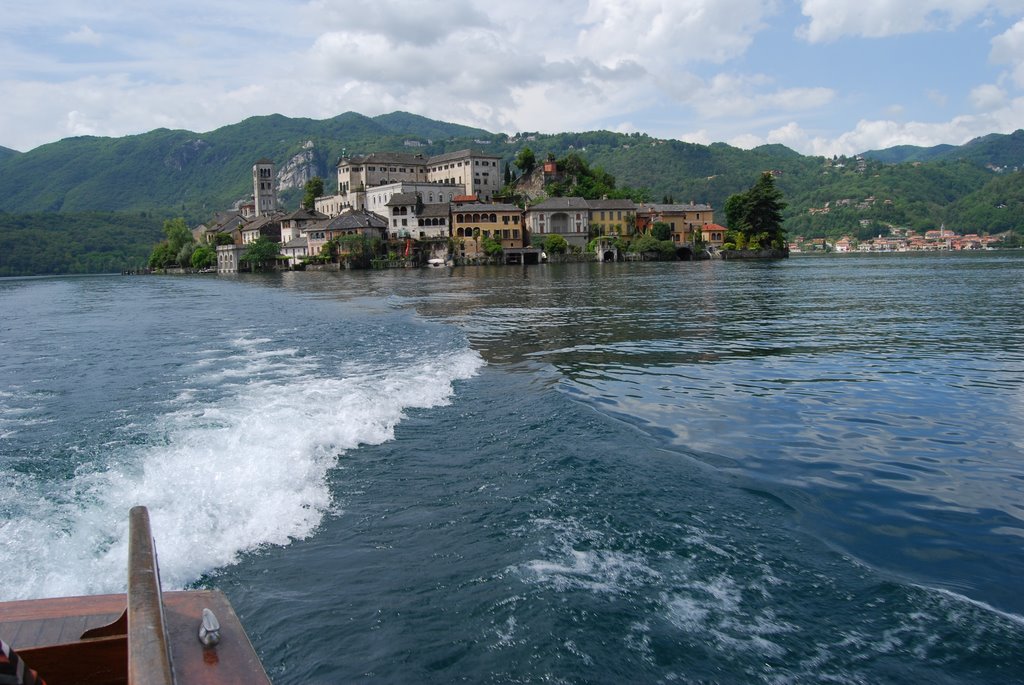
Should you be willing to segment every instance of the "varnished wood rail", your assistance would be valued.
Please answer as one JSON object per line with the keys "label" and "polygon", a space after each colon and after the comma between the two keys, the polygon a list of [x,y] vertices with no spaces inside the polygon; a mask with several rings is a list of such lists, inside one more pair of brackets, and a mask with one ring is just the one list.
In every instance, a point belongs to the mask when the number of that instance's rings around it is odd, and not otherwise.
{"label": "varnished wood rail", "polygon": [[130,509],[129,522],[129,548],[127,597],[128,639],[128,685],[174,685],[175,680],[171,660],[155,547],[151,532],[148,510],[141,505]]}

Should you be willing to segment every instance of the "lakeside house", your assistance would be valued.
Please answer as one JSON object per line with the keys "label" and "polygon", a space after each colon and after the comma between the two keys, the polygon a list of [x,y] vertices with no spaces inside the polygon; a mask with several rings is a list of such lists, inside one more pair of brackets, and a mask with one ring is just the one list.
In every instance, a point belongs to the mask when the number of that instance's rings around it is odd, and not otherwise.
{"label": "lakeside house", "polygon": [[[707,204],[637,204],[627,198],[590,200],[579,197],[553,197],[522,208],[496,198],[501,186],[500,157],[470,149],[434,156],[406,153],[380,153],[340,158],[335,194],[314,198],[314,209],[302,208],[287,214],[279,210],[275,187],[275,164],[264,158],[253,164],[253,201],[241,203],[237,211],[218,213],[210,224],[195,228],[196,240],[217,245],[218,272],[237,272],[246,247],[262,237],[278,244],[288,266],[296,269],[311,260],[344,258],[345,250],[324,253],[325,245],[337,246],[339,239],[358,235],[391,243],[390,259],[405,265],[433,260],[481,261],[500,254],[506,263],[538,262],[542,250],[532,245],[551,235],[562,236],[573,251],[583,251],[595,239],[602,240],[604,258],[618,258],[618,251],[606,249],[613,242],[646,233],[658,222],[669,224],[672,240],[681,251],[698,242],[720,248],[726,229],[714,223],[713,209]],[[558,173],[553,161],[545,175]]]}

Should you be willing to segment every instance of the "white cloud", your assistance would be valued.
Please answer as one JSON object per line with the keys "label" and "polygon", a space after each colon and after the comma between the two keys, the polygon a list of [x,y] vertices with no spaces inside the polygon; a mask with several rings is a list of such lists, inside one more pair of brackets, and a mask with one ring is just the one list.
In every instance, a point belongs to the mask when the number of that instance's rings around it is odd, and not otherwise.
{"label": "white cloud", "polygon": [[[0,114],[0,144],[26,149],[72,134],[123,135],[165,126],[203,132],[259,113],[328,118],[351,109],[371,116],[400,109],[439,119],[507,132],[581,130],[603,127],[707,143],[724,140],[748,146],[777,141],[804,152],[829,149],[857,152],[891,139],[926,140],[948,134],[946,142],[1021,125],[1014,84],[1024,89],[1024,20],[1007,30],[1009,11],[1024,12],[1024,0],[861,0],[801,0],[807,41],[820,43],[843,36],[876,36],[949,27],[998,17],[1002,33],[991,42],[990,60],[1008,71],[977,78],[970,94],[974,115],[931,124],[897,123],[907,111],[918,111],[925,93],[906,91],[905,109],[887,109],[883,123],[866,118],[851,128],[848,86],[804,82],[794,73],[750,73],[744,58],[756,40],[779,35],[770,26],[790,19],[779,0],[524,0],[511,3],[457,0],[440,4],[421,0],[184,0],[128,6],[116,13],[77,0],[48,0],[46,13],[17,4],[3,15],[10,41],[0,41],[0,91],[6,95]],[[959,102],[970,86],[950,87],[950,102]],[[977,41],[977,27],[957,33],[957,40]],[[274,56],[253,67],[256,50]],[[814,116],[814,134],[807,133],[806,116]],[[787,44],[768,46],[784,56]]]}
{"label": "white cloud", "polygon": [[948,104],[948,97],[945,93],[933,89],[926,92],[926,96],[936,107],[943,108]]}
{"label": "white cloud", "polygon": [[1024,88],[1024,20],[1021,20],[1005,32],[992,40],[992,48],[990,54],[990,60],[997,64],[1004,64],[1009,66],[1011,76],[1015,84],[1019,87]]}
{"label": "white cloud", "polygon": [[846,0],[801,0],[802,12],[810,21],[798,29],[798,35],[812,43],[833,41],[843,36],[855,36],[877,38],[925,31],[954,29],[968,19],[986,12],[1021,12],[1020,0],[861,0],[857,3]]}
{"label": "white cloud", "polygon": [[605,64],[627,61],[653,66],[677,66],[697,62],[721,63],[745,53],[757,32],[764,28],[766,18],[775,13],[775,3],[761,0],[590,0],[582,22],[585,27],[579,34],[576,43],[577,52]]}
{"label": "white cloud", "polygon": [[758,136],[751,134],[743,134],[730,138],[727,142],[732,146],[748,150],[764,144],[765,140]]}
{"label": "white cloud", "polygon": [[689,91],[692,105],[702,116],[709,119],[747,117],[767,111],[774,112],[791,112],[818,108],[832,101],[836,94],[832,89],[820,87],[776,89],[772,78],[764,74],[742,75],[720,73],[714,76],[709,83]]}
{"label": "white cloud", "polygon": [[388,2],[376,0],[347,0],[343,3],[333,2],[329,0],[315,0],[302,10],[308,22],[319,30],[343,30],[348,33],[362,34],[383,38],[391,42],[426,46],[438,44],[451,34],[469,29],[494,27],[492,21],[469,0],[450,0],[440,3],[429,0],[403,0]]}
{"label": "white cloud", "polygon": [[882,149],[898,145],[913,145],[927,147],[942,144],[962,144],[974,138],[994,132],[1007,132],[1020,128],[1024,117],[1024,96],[1005,103],[1003,107],[979,115],[961,115],[944,122],[931,123],[923,122],[899,122],[888,120],[860,120],[853,129],[832,138],[820,135],[813,135],[794,122],[771,131],[766,138],[767,142],[780,143],[806,154],[831,156],[835,154],[851,155],[874,149]]}
{"label": "white cloud", "polygon": [[999,108],[1006,103],[1007,95],[1005,91],[997,85],[989,84],[985,84],[972,89],[970,96],[971,103],[977,110],[988,111]]}
{"label": "white cloud", "polygon": [[87,25],[83,25],[80,29],[64,35],[64,42],[99,46],[104,42],[103,37]]}

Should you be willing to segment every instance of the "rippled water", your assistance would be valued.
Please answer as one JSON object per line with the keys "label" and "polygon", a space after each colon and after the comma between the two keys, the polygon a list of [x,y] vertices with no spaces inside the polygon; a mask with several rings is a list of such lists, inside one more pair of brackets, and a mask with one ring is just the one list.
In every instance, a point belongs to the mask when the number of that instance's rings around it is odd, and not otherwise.
{"label": "rippled water", "polygon": [[[140,497],[150,499],[162,559],[174,583],[217,584],[230,594],[275,682],[865,682],[1020,682],[1024,567],[1024,429],[1020,421],[1024,364],[1024,257],[1011,253],[796,258],[772,263],[606,264],[193,279],[136,278],[0,280],[5,360],[0,367],[0,470],[5,537],[27,543],[29,575],[4,560],[0,586],[11,596],[110,589],[122,551],[121,510]],[[49,551],[66,542],[58,574]]]}

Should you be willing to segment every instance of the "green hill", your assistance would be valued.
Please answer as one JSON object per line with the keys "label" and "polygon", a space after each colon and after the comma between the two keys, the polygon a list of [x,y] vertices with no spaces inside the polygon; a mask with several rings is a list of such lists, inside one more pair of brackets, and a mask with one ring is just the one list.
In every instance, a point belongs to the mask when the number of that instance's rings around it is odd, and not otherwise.
{"label": "green hill", "polygon": [[906,145],[879,150],[873,150],[863,153],[865,157],[890,164],[898,164],[914,162],[949,161],[964,160],[978,165],[1004,169],[1024,168],[1024,130],[1018,130],[1010,134],[991,134],[974,139],[960,146],[942,145],[931,147],[922,147]]}

